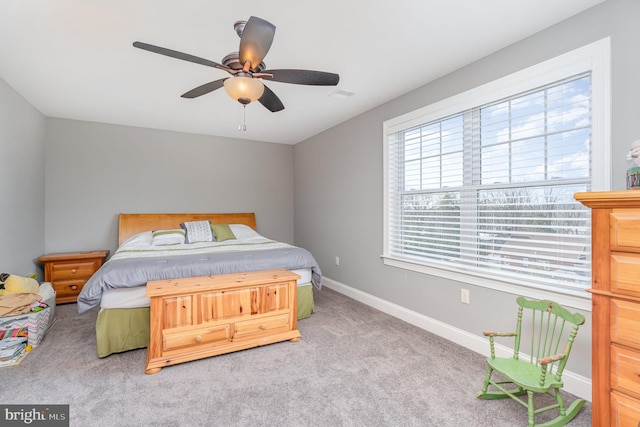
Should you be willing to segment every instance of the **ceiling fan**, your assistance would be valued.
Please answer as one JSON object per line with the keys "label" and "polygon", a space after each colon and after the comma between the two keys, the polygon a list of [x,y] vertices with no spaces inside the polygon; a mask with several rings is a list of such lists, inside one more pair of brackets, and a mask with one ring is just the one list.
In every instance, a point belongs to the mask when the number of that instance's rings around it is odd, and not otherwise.
{"label": "ceiling fan", "polygon": [[284,109],[284,105],[274,92],[263,83],[262,78],[277,82],[305,85],[334,86],[339,83],[339,75],[327,72],[295,69],[275,69],[267,70],[263,60],[270,48],[273,41],[276,27],[267,21],[253,16],[247,21],[238,21],[234,24],[234,28],[240,39],[239,51],[228,54],[222,60],[222,64],[185,53],[137,41],[133,43],[134,47],[182,60],[188,61],[226,71],[231,77],[222,78],[199,86],[181,95],[184,98],[194,98],[207,94],[224,86],[227,93],[241,104],[246,105],[256,100],[273,113]]}

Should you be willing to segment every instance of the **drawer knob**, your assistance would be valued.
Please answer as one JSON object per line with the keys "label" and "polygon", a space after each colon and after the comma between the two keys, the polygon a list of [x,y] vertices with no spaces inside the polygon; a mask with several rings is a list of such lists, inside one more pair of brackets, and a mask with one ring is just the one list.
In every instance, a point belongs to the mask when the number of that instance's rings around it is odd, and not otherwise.
{"label": "drawer knob", "polygon": [[265,330],[267,329],[267,325],[266,324],[262,324],[260,327],[260,329]]}
{"label": "drawer knob", "polygon": [[202,341],[202,337],[199,335],[195,337],[195,341],[197,342],[201,342]]}
{"label": "drawer knob", "polygon": [[71,289],[75,291],[75,289],[76,291],[78,287],[77,285],[73,285],[72,284]]}
{"label": "drawer knob", "polygon": [[73,268],[71,271],[72,274],[75,274],[77,272],[77,268]]}

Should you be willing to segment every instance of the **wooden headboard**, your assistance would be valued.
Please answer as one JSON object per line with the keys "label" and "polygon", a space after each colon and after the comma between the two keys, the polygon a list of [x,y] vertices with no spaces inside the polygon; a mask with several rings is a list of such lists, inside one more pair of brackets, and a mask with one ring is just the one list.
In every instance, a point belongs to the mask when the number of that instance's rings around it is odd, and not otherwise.
{"label": "wooden headboard", "polygon": [[158,214],[121,214],[119,216],[119,236],[118,245],[121,245],[128,238],[140,232],[161,229],[173,229],[180,228],[181,223],[187,221],[192,221],[209,220],[214,224],[228,223],[229,224],[244,224],[256,230],[256,224],[255,213],[231,213],[227,214],[213,213]]}

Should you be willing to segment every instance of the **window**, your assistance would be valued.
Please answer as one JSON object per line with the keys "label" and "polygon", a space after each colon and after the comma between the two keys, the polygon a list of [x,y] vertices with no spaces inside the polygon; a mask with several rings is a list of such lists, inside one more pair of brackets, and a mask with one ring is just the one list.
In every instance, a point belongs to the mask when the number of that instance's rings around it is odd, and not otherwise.
{"label": "window", "polygon": [[609,148],[608,129],[608,67],[608,40],[603,40],[524,71],[385,123],[385,263],[534,297],[563,296],[584,301],[567,304],[589,309],[586,290],[590,285],[590,210],[573,199],[575,192],[608,189]]}

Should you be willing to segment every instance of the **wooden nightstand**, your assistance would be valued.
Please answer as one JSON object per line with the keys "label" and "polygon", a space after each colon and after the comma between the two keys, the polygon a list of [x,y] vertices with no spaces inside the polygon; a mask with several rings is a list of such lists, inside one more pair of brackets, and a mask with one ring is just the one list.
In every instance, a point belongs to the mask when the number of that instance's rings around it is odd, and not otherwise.
{"label": "wooden nightstand", "polygon": [[77,297],[86,282],[101,266],[106,258],[109,254],[109,250],[100,250],[98,251],[56,253],[47,254],[37,259],[44,264],[45,282],[51,282],[57,294],[56,299],[57,304],[77,301]]}

